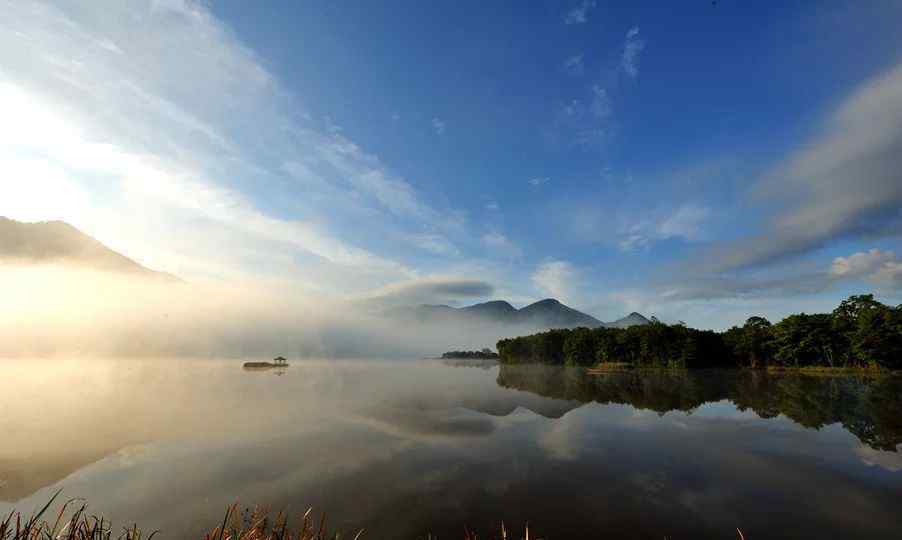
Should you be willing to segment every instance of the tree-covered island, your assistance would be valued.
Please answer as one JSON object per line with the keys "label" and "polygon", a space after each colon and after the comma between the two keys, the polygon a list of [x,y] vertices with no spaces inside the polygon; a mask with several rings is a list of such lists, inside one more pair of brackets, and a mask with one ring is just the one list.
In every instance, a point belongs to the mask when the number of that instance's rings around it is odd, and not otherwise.
{"label": "tree-covered island", "polygon": [[467,359],[490,360],[496,360],[499,358],[499,354],[487,348],[484,348],[478,351],[456,350],[443,353],[441,357],[443,359]]}

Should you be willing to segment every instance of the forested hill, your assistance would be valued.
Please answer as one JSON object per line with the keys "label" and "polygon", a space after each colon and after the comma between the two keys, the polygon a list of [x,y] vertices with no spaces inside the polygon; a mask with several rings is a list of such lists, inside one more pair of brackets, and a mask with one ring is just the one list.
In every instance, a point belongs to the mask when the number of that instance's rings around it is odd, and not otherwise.
{"label": "forested hill", "polygon": [[859,295],[844,300],[831,314],[793,314],[774,324],[761,317],[750,317],[742,327],[733,327],[723,332],[690,328],[682,324],[668,325],[655,320],[649,324],[618,328],[603,327],[552,330],[527,336],[499,340],[497,345],[500,361],[507,364],[536,363],[579,365],[593,365],[600,362],[622,362],[640,366],[681,367],[763,367],[770,366],[801,367],[810,366],[902,369],[902,306],[891,307],[876,301],[872,295]]}

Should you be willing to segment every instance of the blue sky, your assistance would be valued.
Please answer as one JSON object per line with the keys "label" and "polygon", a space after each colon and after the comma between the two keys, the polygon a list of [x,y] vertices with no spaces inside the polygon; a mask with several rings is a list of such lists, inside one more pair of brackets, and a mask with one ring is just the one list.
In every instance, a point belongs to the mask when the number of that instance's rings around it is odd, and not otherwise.
{"label": "blue sky", "polygon": [[606,320],[633,311],[717,329],[759,313],[776,319],[790,312],[828,310],[847,294],[872,291],[887,302],[902,302],[902,36],[902,8],[895,2],[693,2],[689,3],[523,2],[194,2],[136,1],[83,4],[8,3],[0,6],[0,110],[9,120],[0,133],[0,215],[29,220],[64,219],[145,264],[197,280],[284,279],[328,295],[461,304],[504,297],[519,305],[551,295]]}

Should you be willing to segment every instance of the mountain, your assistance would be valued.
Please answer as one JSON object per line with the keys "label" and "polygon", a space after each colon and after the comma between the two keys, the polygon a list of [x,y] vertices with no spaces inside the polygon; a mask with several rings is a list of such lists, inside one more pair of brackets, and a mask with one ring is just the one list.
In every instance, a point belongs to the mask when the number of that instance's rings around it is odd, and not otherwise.
{"label": "mountain", "polygon": [[545,299],[519,309],[512,306],[509,302],[497,300],[459,308],[443,305],[423,305],[408,307],[395,307],[384,314],[394,319],[412,323],[456,323],[472,326],[491,324],[535,329],[584,327],[597,327],[601,326],[623,328],[638,324],[648,324],[649,320],[635,312],[614,322],[606,323],[584,313],[563,304],[555,299]]}
{"label": "mountain", "polygon": [[516,308],[506,301],[491,301],[461,308],[461,311],[474,315],[501,319],[515,317],[517,312]]}
{"label": "mountain", "polygon": [[523,323],[541,326],[562,328],[579,326],[594,327],[604,325],[598,319],[567,306],[554,299],[545,299],[529,305],[517,311],[517,318]]}
{"label": "mountain", "polygon": [[633,312],[628,315],[615,321],[608,323],[604,323],[604,326],[614,328],[625,328],[636,325],[646,325],[651,323],[651,321],[642,315],[636,312]]}
{"label": "mountain", "polygon": [[149,277],[178,281],[173,275],[152,270],[113,250],[69,224],[61,221],[33,222],[35,223],[21,222],[0,216],[0,262],[48,263],[53,262],[77,265],[85,268],[134,274]]}

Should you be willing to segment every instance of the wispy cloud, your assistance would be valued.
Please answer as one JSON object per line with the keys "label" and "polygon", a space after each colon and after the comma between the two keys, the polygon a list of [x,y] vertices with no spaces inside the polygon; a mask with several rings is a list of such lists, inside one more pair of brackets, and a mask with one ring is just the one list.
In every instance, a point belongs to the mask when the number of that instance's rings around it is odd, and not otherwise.
{"label": "wispy cloud", "polygon": [[434,276],[395,283],[371,292],[356,299],[380,308],[396,306],[407,306],[421,304],[452,303],[462,299],[482,298],[490,296],[494,293],[494,286],[485,281],[449,276]]}
{"label": "wispy cloud", "polygon": [[570,302],[574,298],[574,294],[578,288],[579,272],[570,262],[562,260],[550,260],[539,265],[531,276],[532,282],[543,295],[550,296],[565,302]]}
{"label": "wispy cloud", "polygon": [[495,231],[483,235],[481,242],[495,254],[510,258],[515,258],[522,255],[521,249],[502,233]]}
{"label": "wispy cloud", "polygon": [[726,270],[770,264],[789,257],[810,253],[840,239],[902,235],[902,182],[898,176],[902,166],[902,65],[898,65],[886,73],[863,84],[831,114],[820,134],[791,155],[783,165],[760,181],[755,189],[756,195],[768,205],[779,209],[760,234],[716,246],[701,263],[710,270]]}
{"label": "wispy cloud", "polygon": [[[77,10],[63,10],[41,4],[9,4],[0,20],[0,116],[0,164],[5,171],[18,171],[17,180],[0,184],[0,214],[27,219],[57,218],[67,220],[119,251],[190,279],[266,273],[302,278],[325,289],[363,289],[417,276],[418,272],[403,262],[402,247],[454,253],[448,234],[462,234],[459,214],[436,209],[423,200],[413,185],[348,137],[329,118],[319,122],[202,3],[93,2]],[[26,185],[60,188],[46,190],[22,189]],[[366,219],[366,231],[349,226]],[[435,232],[417,237],[423,229]]]}
{"label": "wispy cloud", "polygon": [[444,121],[436,117],[432,119],[432,126],[434,130],[437,135],[443,135],[446,129],[446,125]]}
{"label": "wispy cloud", "polygon": [[688,241],[697,241],[705,237],[704,224],[711,214],[710,210],[706,207],[691,203],[687,203],[666,212],[656,211],[643,216],[635,217],[628,215],[623,218],[624,222],[621,226],[619,246],[623,251],[630,251],[639,248],[647,248],[655,241],[679,238]]}
{"label": "wispy cloud", "polygon": [[593,116],[600,120],[604,120],[611,116],[612,112],[612,104],[607,90],[596,84],[592,88],[592,100],[590,108]]}
{"label": "wispy cloud", "polygon": [[830,270],[830,275],[835,278],[862,278],[878,286],[890,289],[902,289],[902,260],[899,260],[893,251],[882,251],[876,248],[872,248],[866,252],[857,252],[845,257],[838,257],[833,260]]}
{"label": "wispy cloud", "polygon": [[423,233],[421,234],[414,234],[410,236],[411,242],[419,248],[437,255],[458,255],[459,251],[449,239],[442,235],[433,233]]}
{"label": "wispy cloud", "polygon": [[556,127],[564,132],[571,138],[574,145],[588,149],[597,148],[608,140],[612,132],[611,119],[614,113],[613,103],[609,90],[596,82],[588,90],[588,97],[584,99],[573,99],[558,105],[555,119]]}
{"label": "wispy cloud", "polygon": [[597,5],[595,0],[582,0],[579,4],[568,11],[564,14],[563,19],[564,23],[568,25],[582,24],[587,22],[590,11],[594,9]]}
{"label": "wispy cloud", "polygon": [[639,37],[639,27],[635,26],[627,32],[621,59],[621,65],[625,73],[634,78],[638,76],[639,72],[640,58],[641,54],[645,47],[645,41]]}
{"label": "wispy cloud", "polygon": [[547,183],[550,181],[550,177],[534,177],[530,179],[529,178],[528,183],[534,187],[538,187]]}
{"label": "wispy cloud", "polygon": [[[828,268],[812,268],[808,265],[797,268],[711,275],[676,276],[671,279],[648,284],[642,289],[623,290],[613,294],[618,301],[630,301],[632,305],[647,307],[654,306],[662,310],[667,306],[682,306],[686,309],[691,309],[689,304],[696,302],[719,302],[722,308],[735,301],[756,302],[791,301],[797,303],[807,297],[837,288],[844,283],[862,280],[879,292],[888,294],[892,297],[902,289],[902,263],[893,251],[883,251],[876,248],[863,252],[857,252],[847,256],[834,258]],[[721,327],[722,323],[711,326]]]}
{"label": "wispy cloud", "polygon": [[564,60],[563,65],[565,71],[572,74],[577,75],[581,75],[584,71],[584,61],[583,63],[584,55],[582,54],[578,54],[570,57]]}

